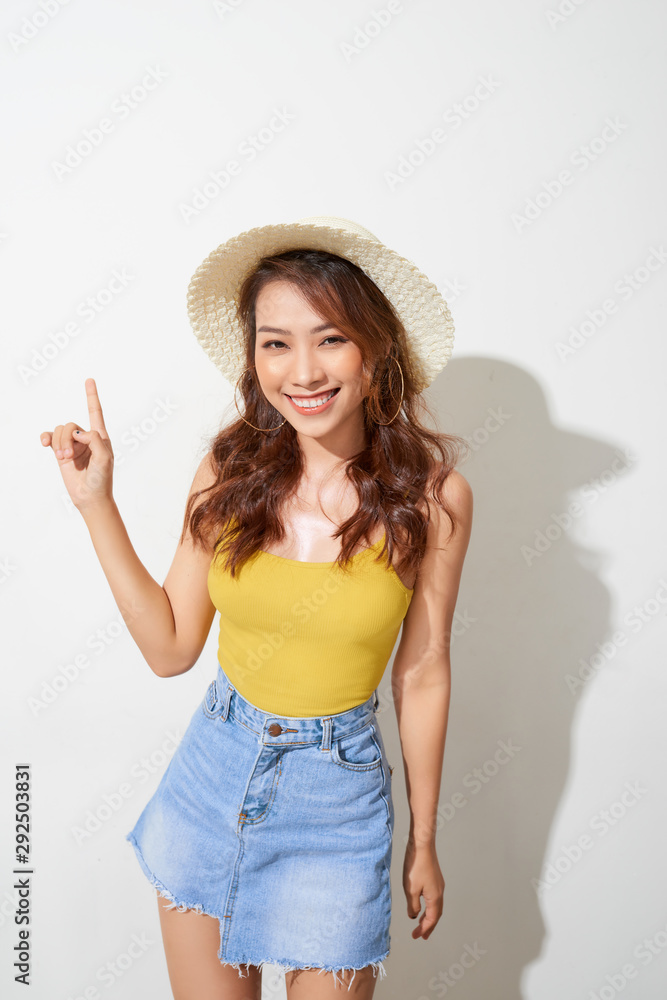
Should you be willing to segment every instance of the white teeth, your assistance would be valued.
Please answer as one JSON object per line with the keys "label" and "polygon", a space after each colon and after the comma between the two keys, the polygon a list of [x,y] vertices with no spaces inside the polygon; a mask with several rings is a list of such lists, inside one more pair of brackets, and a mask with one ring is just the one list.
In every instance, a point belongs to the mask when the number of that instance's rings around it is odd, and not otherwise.
{"label": "white teeth", "polygon": [[311,400],[299,400],[294,397],[291,397],[296,406],[302,408],[314,408],[322,404],[329,399],[335,394],[336,390],[332,390],[328,395],[315,398]]}

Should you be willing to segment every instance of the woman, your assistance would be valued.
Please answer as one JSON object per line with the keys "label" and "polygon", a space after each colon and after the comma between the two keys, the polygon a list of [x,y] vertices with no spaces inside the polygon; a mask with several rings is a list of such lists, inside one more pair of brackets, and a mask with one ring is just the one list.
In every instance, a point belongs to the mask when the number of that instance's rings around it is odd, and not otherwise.
{"label": "woman", "polygon": [[289,1000],[327,998],[345,984],[361,1000],[371,997],[389,951],[391,903],[390,870],[394,816],[389,765],[377,717],[379,683],[403,624],[388,693],[396,707],[410,812],[410,831],[402,873],[409,917],[420,919],[411,936],[429,938],[441,915],[444,883],[436,853],[437,810],[450,696],[450,631],[472,520],[471,487],[455,468],[464,440],[427,429],[419,421],[420,394],[447,362],[453,344],[452,316],[434,285],[411,264],[352,221],[325,217],[251,230],[226,242],[202,262],[189,284],[188,309],[195,336],[244,399],[244,415],[215,436],[193,479],[179,545],[162,587],[137,559],[112,496],[113,455],[93,378],[86,381],[91,430],[70,422],[41,437],[53,448],[68,492],[82,514],[118,606],[141,608],[126,623],[149,666],[160,678],[181,675],[196,663],[219,611],[218,669],[158,787],[127,837],[156,893],[170,979],[175,1000],[260,998],[263,963],[282,966]]}

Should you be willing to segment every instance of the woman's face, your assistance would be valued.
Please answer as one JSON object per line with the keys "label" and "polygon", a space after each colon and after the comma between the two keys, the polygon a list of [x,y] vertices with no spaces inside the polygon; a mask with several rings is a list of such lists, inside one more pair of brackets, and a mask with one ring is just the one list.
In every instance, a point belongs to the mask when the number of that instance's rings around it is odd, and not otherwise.
{"label": "woman's face", "polygon": [[[263,286],[256,299],[256,329],[255,366],[261,388],[269,402],[291,423],[299,434],[320,438],[334,433],[349,432],[355,439],[363,430],[363,410],[362,355],[357,345],[313,310],[294,285],[286,281],[273,280]],[[321,404],[324,397],[328,400],[322,405],[312,406],[313,401]],[[333,399],[327,399],[334,390]],[[310,402],[312,408],[302,405]]]}

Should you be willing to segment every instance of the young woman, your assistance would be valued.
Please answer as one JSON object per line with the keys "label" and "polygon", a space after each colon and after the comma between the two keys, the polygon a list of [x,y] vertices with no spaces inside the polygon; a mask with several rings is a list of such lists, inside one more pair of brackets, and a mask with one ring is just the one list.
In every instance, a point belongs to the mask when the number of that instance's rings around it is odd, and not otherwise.
{"label": "young woman", "polygon": [[182,674],[196,664],[219,611],[218,668],[157,788],[127,837],[156,893],[169,975],[175,1000],[259,999],[263,964],[277,964],[285,971],[288,1000],[328,998],[347,985],[359,1000],[370,998],[389,951],[391,903],[390,871],[394,817],[390,772],[377,714],[379,685],[402,623],[402,635],[383,700],[395,703],[411,819],[402,877],[409,918],[421,917],[411,936],[428,939],[442,914],[444,883],[436,852],[437,811],[450,698],[450,632],[472,520],[472,490],[455,467],[465,446],[463,439],[429,430],[419,420],[421,393],[448,361],[454,329],[448,307],[428,278],[361,227],[344,219],[319,218],[250,230],[220,246],[200,265],[190,283],[187,308],[196,336],[221,371],[243,395],[245,413],[214,436],[193,480],[178,548],[163,586],[152,578],[133,550],[112,495],[113,454],[94,380],[86,380],[90,431],[70,422],[42,435],[42,443],[53,448],[67,491],[82,514],[117,604],[141,608],[126,624],[151,669],[161,678]]}

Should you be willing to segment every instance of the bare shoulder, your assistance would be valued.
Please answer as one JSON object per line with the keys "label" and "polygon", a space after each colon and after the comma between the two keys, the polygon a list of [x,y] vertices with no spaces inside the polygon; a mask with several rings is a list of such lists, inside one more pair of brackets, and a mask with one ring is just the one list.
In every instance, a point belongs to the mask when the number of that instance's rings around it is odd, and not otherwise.
{"label": "bare shoulder", "polygon": [[207,488],[213,485],[217,482],[217,473],[212,450],[209,450],[200,461],[197,468],[192,485],[192,492]]}
{"label": "bare shoulder", "polygon": [[[217,483],[218,479],[217,471],[212,451],[209,450],[200,461],[197,467],[190,489],[188,499],[194,495],[200,494],[201,491],[207,491]],[[207,549],[212,552],[214,545],[213,538],[207,539]],[[196,495],[195,506],[205,497]]]}
{"label": "bare shoulder", "polygon": [[429,589],[436,594],[440,594],[444,588],[448,590],[451,596],[458,587],[472,529],[473,509],[473,497],[470,485],[463,475],[456,470],[452,470],[445,479],[437,496],[451,511],[451,517],[439,504],[429,499],[430,521],[427,534],[427,547],[417,577],[422,589]]}
{"label": "bare shoulder", "polygon": [[[437,495],[440,500],[451,510],[457,524],[457,533],[460,529],[463,534],[469,533],[472,524],[473,510],[473,494],[471,486],[467,480],[457,469],[453,469],[446,477]],[[440,505],[429,500],[429,513],[431,518],[430,533],[432,538],[436,536],[449,535],[451,531],[451,519]],[[434,482],[437,470],[435,467],[430,476],[430,486]]]}

